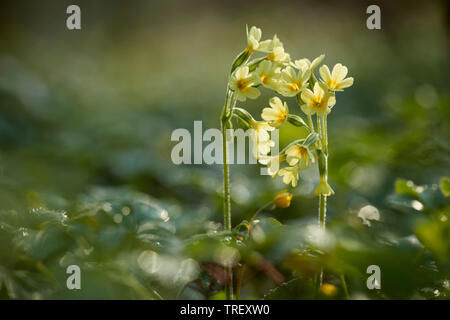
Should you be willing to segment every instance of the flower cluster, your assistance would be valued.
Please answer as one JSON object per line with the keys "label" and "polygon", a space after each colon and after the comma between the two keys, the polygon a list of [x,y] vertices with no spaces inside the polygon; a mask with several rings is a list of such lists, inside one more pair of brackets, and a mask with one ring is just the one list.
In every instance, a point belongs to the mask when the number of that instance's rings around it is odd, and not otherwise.
{"label": "flower cluster", "polygon": [[[325,58],[323,54],[311,61],[307,59],[292,60],[290,54],[285,52],[283,44],[275,34],[272,39],[262,40],[262,30],[254,26],[247,32],[247,47],[235,60],[232,66],[229,83],[229,89],[234,98],[229,114],[238,119],[245,127],[254,129],[251,138],[254,144],[253,153],[260,163],[268,166],[270,174],[274,177],[280,176],[285,184],[295,187],[298,183],[300,170],[304,170],[314,163],[318,163],[320,175],[320,183],[316,190],[316,195],[328,196],[334,193],[327,181],[327,169],[328,141],[326,124],[328,115],[336,103],[336,92],[340,91],[353,85],[353,77],[347,77],[348,69],[339,63],[334,66],[331,72],[327,65],[319,66]],[[237,100],[243,103],[247,99],[258,99],[262,86],[273,91],[284,98],[295,97],[300,109],[304,114],[306,121],[298,115],[289,112],[288,104],[278,96],[273,97],[268,101],[269,106],[262,109],[261,120],[256,120],[243,108],[235,106]],[[299,127],[304,127],[310,132],[306,138],[293,141],[278,154],[269,154],[274,143],[270,138],[269,131],[282,127],[287,122]],[[314,71],[318,68],[320,77],[316,77]],[[314,127],[313,116],[317,118],[317,125]],[[260,56],[249,59],[255,54]],[[280,164],[286,165],[280,169]]]}

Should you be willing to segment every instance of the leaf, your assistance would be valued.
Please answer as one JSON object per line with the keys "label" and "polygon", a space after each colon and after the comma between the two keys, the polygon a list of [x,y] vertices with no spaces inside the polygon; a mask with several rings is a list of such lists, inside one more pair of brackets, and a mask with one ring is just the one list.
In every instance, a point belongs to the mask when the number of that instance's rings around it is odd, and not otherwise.
{"label": "leaf", "polygon": [[420,196],[419,191],[421,190],[416,186],[415,186],[413,182],[402,179],[396,179],[395,184],[395,192],[400,195],[407,195],[411,196],[415,198],[419,198]]}
{"label": "leaf", "polygon": [[440,261],[444,262],[448,261],[450,252],[450,248],[447,241],[448,237],[450,231],[447,224],[439,220],[432,220],[427,222],[423,222],[417,225],[416,229],[416,233],[418,238],[425,246],[431,250]]}
{"label": "leaf", "polygon": [[450,178],[448,177],[442,177],[440,181],[440,188],[445,197],[449,196],[450,194]]}

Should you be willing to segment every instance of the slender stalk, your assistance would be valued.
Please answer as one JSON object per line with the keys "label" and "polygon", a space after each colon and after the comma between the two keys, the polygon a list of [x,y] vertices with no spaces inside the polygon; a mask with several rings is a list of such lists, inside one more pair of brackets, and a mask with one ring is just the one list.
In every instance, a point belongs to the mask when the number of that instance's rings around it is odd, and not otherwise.
{"label": "slender stalk", "polygon": [[327,197],[323,195],[320,195],[319,200],[319,225],[321,229],[325,229],[326,217],[326,203]]}
{"label": "slender stalk", "polygon": [[317,114],[317,132],[318,132],[320,137],[320,141],[323,142],[323,135],[321,123],[320,118]]}
{"label": "slender stalk", "polygon": [[[327,134],[326,115],[321,117],[317,116],[317,124],[321,142],[324,153],[328,156],[328,141]],[[326,206],[327,196],[323,195],[319,195],[319,210],[318,219],[319,225],[322,230],[325,230],[326,220]],[[323,283],[323,279],[324,275],[323,264],[320,268],[320,271],[316,278],[316,296],[319,290]],[[326,157],[326,162],[325,167],[328,168],[328,157]],[[325,178],[327,181],[327,173],[327,169],[326,172]]]}
{"label": "slender stalk", "polygon": [[340,276],[341,283],[344,291],[345,296],[348,301],[349,297],[349,294],[344,274],[342,273]]}
{"label": "slender stalk", "polygon": [[[325,229],[326,217],[326,203],[327,197],[323,195],[320,195],[319,200],[319,224],[320,228],[324,230]],[[323,283],[323,275],[324,273],[323,266],[322,264],[317,280],[316,285],[316,289],[319,290]]]}
{"label": "slender stalk", "polygon": [[311,132],[315,132],[314,127],[314,126],[311,114],[309,112],[307,116],[308,116],[309,125],[311,130]]}
{"label": "slender stalk", "polygon": [[324,115],[322,118],[322,125],[323,129],[322,130],[324,138],[324,151],[327,156],[328,154],[328,143],[327,126],[327,115]]}
{"label": "slender stalk", "polygon": [[236,292],[236,300],[239,300],[240,298],[241,289],[244,275],[246,270],[246,264],[243,264],[240,269],[238,277]]}
{"label": "slender stalk", "polygon": [[[224,199],[224,227],[226,231],[231,231],[231,210],[230,187],[229,175],[228,154],[228,150],[226,128],[227,130],[231,116],[232,112],[229,105],[230,99],[230,91],[227,89],[226,101],[222,111],[221,122],[222,142],[223,164],[223,177]],[[232,266],[225,266],[225,285],[226,297],[229,301],[233,299],[233,281]]]}

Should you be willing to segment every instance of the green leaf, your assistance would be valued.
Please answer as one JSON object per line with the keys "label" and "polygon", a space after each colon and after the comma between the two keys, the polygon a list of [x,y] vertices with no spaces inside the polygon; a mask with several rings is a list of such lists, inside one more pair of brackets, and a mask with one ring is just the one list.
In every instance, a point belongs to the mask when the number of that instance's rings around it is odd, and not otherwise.
{"label": "green leaf", "polygon": [[235,70],[236,69],[247,61],[250,56],[250,54],[248,50],[244,50],[237,56],[232,65],[231,71],[230,74],[234,72]]}
{"label": "green leaf", "polygon": [[396,179],[395,184],[395,192],[400,195],[407,195],[411,196],[415,198],[419,198],[420,197],[419,192],[421,190],[417,188],[412,181],[407,181],[403,179]]}
{"label": "green leaf", "polygon": [[440,188],[444,196],[446,197],[450,195],[450,178],[448,177],[442,177],[440,181]]}

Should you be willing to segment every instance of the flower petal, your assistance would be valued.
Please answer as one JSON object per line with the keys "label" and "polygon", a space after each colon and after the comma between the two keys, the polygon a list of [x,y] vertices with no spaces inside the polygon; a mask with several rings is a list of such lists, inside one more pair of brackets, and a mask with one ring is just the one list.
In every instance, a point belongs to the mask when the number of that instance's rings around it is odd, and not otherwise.
{"label": "flower petal", "polygon": [[348,72],[348,71],[347,67],[343,66],[342,64],[338,63],[333,67],[332,74],[332,79],[338,82],[344,79]]}
{"label": "flower petal", "polygon": [[352,86],[354,81],[353,77],[348,77],[350,78],[347,78],[338,83],[337,88],[338,89],[342,89]]}
{"label": "flower petal", "polygon": [[245,95],[251,99],[255,99],[259,97],[260,96],[260,92],[257,88],[251,87],[250,87],[245,91]]}
{"label": "flower petal", "polygon": [[331,81],[331,76],[330,71],[327,65],[324,65],[319,68],[319,72],[322,79],[325,83],[327,83]]}

